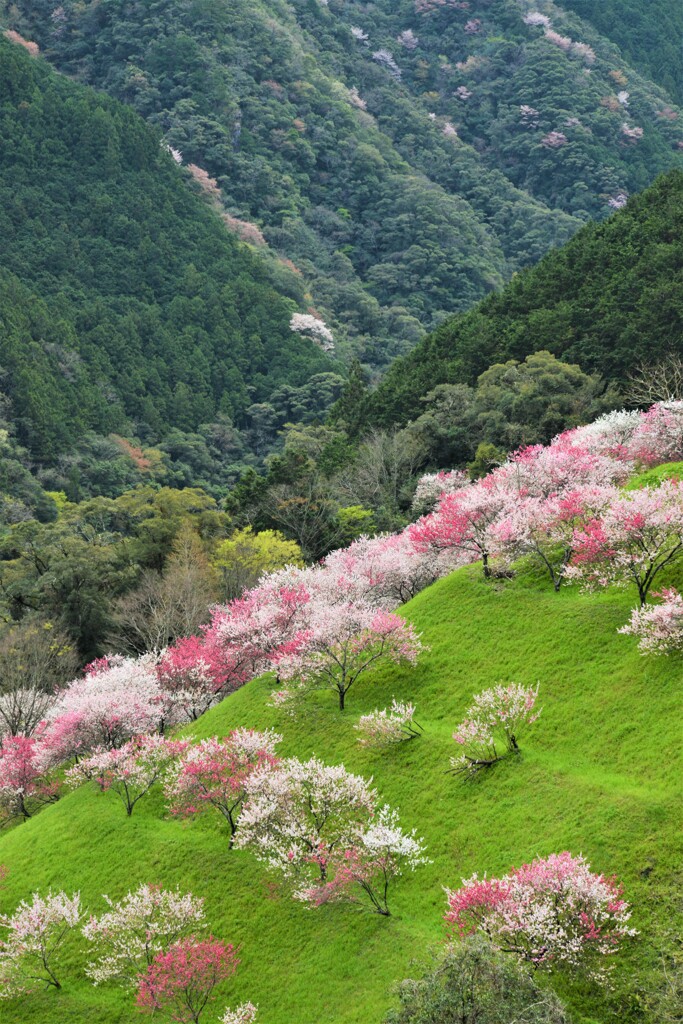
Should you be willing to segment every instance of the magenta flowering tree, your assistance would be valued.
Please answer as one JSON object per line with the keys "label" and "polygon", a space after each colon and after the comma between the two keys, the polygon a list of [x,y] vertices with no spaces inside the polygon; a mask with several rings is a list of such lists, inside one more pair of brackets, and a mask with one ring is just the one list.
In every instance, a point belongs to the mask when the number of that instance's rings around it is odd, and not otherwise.
{"label": "magenta flowering tree", "polygon": [[585,485],[577,489],[544,497],[522,495],[493,528],[494,537],[508,558],[530,556],[540,562],[548,574],[556,593],[560,590],[568,566],[574,552],[576,534],[583,524],[603,511],[618,494],[616,488]]}
{"label": "magenta flowering tree", "polygon": [[164,702],[171,712],[171,717],[175,722],[195,720],[210,708],[227,688],[234,689],[248,679],[249,673],[235,671],[234,660],[207,636],[191,636],[180,640],[163,652],[157,668],[157,672]]}
{"label": "magenta flowering tree", "polygon": [[453,734],[453,738],[461,748],[461,754],[452,758],[450,772],[471,777],[496,763],[506,756],[519,751],[519,740],[523,732],[539,718],[541,710],[536,708],[539,687],[525,687],[516,683],[498,685],[475,696],[466,717]]}
{"label": "magenta flowering tree", "polygon": [[150,790],[176,758],[180,757],[189,745],[187,741],[171,741],[160,735],[135,736],[118,749],[101,749],[67,770],[66,778],[73,787],[88,781],[95,781],[103,791],[111,790],[119,796],[126,810],[127,815],[131,816],[135,806]]}
{"label": "magenta flowering tree", "polygon": [[158,953],[139,981],[137,995],[137,1004],[140,1009],[152,1013],[157,1012],[178,1024],[200,1024],[202,1015],[213,996],[213,991],[217,984],[235,973],[239,961],[234,947],[217,940],[212,936],[201,939],[190,936],[174,942],[166,951]]}
{"label": "magenta flowering tree", "polygon": [[18,818],[25,820],[32,816],[44,804],[58,800],[58,784],[46,776],[45,765],[45,749],[41,736],[5,736],[0,745],[0,826]]}
{"label": "magenta flowering tree", "polygon": [[481,931],[502,951],[511,953],[535,967],[555,968],[564,965],[582,970],[597,980],[604,981],[609,968],[608,958],[617,952],[622,939],[638,934],[628,924],[630,913],[621,888],[615,879],[591,872],[590,866],[583,857],[564,852],[535,860],[511,871],[500,879],[480,879],[475,874],[456,890],[447,890],[448,911],[445,918],[455,934],[461,936]]}
{"label": "magenta flowering tree", "polygon": [[154,961],[155,957],[179,939],[195,931],[204,919],[203,900],[188,893],[183,894],[175,890],[164,890],[157,886],[141,884],[135,892],[130,892],[116,904],[107,895],[103,896],[110,909],[99,917],[92,916],[82,930],[84,935],[93,945],[97,959],[86,966],[86,973],[96,985],[113,980],[127,986],[135,985],[139,977]]}
{"label": "magenta flowering tree", "polygon": [[482,560],[484,576],[491,577],[490,559],[495,547],[491,529],[506,509],[513,496],[508,473],[498,470],[479,480],[475,483],[454,493],[444,495],[434,512],[422,518],[408,528],[408,534],[417,550],[424,550],[430,547],[442,550],[454,550],[461,555],[461,564],[477,560]]}
{"label": "magenta flowering tree", "polygon": [[412,625],[396,615],[361,602],[330,605],[322,601],[312,602],[308,612],[307,625],[299,651],[280,657],[277,662],[279,678],[290,686],[274,695],[275,704],[284,704],[314,689],[331,689],[337,692],[340,710],[344,710],[347,694],[359,677],[381,661],[404,662],[415,664],[423,646]]}
{"label": "magenta flowering tree", "polygon": [[274,750],[283,737],[271,730],[260,732],[251,729],[237,728],[223,741],[213,738],[206,739],[187,747],[182,755],[171,768],[166,776],[164,788],[173,814],[180,816],[193,816],[212,808],[219,812],[228,823],[230,830],[230,847],[232,847],[237,826],[239,812],[245,798],[247,781],[253,773],[274,768],[279,762]]}
{"label": "magenta flowering tree", "polygon": [[630,622],[619,629],[620,633],[635,636],[639,639],[638,647],[642,654],[655,654],[664,655],[683,650],[683,597],[673,588],[666,588],[653,595],[662,599],[659,604],[633,609]]}
{"label": "magenta flowering tree", "polygon": [[612,501],[602,514],[592,519],[575,531],[573,556],[565,575],[582,583],[588,588],[613,584],[619,586],[636,585],[642,607],[654,582],[663,569],[677,560],[683,551],[683,483],[673,480],[667,480],[655,488],[647,487],[623,493]]}
{"label": "magenta flowering tree", "polygon": [[22,901],[12,915],[0,914],[0,928],[5,929],[5,936],[0,942],[0,997],[18,996],[37,982],[59,989],[61,985],[57,975],[63,943],[69,931],[77,926],[81,917],[80,894],[76,893],[69,897],[63,891],[54,894],[50,891],[45,898],[34,892],[31,902]]}
{"label": "magenta flowering tree", "polygon": [[631,458],[640,462],[647,466],[654,466],[665,462],[683,459],[683,401],[658,402],[641,415],[639,423],[630,440],[628,451]]}

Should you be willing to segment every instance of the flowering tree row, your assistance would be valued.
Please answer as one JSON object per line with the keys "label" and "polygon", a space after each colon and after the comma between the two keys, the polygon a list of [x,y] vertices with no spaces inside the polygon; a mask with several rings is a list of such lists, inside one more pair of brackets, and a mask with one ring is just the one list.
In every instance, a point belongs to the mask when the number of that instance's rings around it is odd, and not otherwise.
{"label": "flowering tree row", "polygon": [[[0,927],[5,933],[0,943],[0,998],[24,996],[37,984],[60,989],[66,946],[69,933],[79,928],[92,947],[94,958],[85,965],[85,973],[95,985],[111,982],[135,991],[137,1004],[142,1011],[158,1012],[179,1024],[199,1024],[217,984],[234,974],[239,962],[235,947],[202,933],[204,929],[204,901],[192,895],[143,884],[116,903],[104,895],[108,908],[103,914],[86,919],[79,893],[49,892],[44,898],[35,892],[30,901],[22,901],[12,914],[0,914]],[[250,1002],[234,1009],[226,1009],[221,1024],[251,1024],[257,1011]]]}

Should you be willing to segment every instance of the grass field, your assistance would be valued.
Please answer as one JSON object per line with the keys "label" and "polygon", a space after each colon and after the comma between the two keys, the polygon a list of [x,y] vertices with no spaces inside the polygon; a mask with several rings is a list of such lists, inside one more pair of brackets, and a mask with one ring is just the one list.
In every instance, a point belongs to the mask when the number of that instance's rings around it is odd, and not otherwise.
{"label": "grass field", "polygon": [[[419,969],[419,961],[443,942],[444,885],[455,886],[474,871],[496,874],[535,856],[566,849],[586,855],[594,869],[618,875],[634,908],[633,923],[641,933],[620,956],[610,994],[578,979],[558,977],[556,986],[580,1024],[648,1021],[640,1008],[640,990],[657,967],[659,946],[680,911],[681,661],[639,656],[634,641],[615,632],[627,619],[635,595],[622,591],[587,596],[572,588],[557,594],[531,575],[493,584],[484,582],[477,567],[469,567],[430,587],[402,610],[431,646],[416,668],[385,668],[363,678],[349,694],[347,711],[340,715],[331,692],[314,698],[297,721],[268,706],[271,681],[254,680],[204,717],[192,731],[196,736],[223,735],[233,726],[275,727],[285,735],[280,752],[305,758],[313,754],[372,778],[382,797],[400,809],[403,825],[425,837],[433,863],[398,881],[390,897],[394,915],[387,919],[345,905],[309,910],[280,892],[277,879],[247,853],[230,850],[217,818],[179,823],[166,817],[160,791],[141,802],[129,820],[116,796],[82,788],[0,837],[0,859],[11,871],[0,901],[7,910],[34,889],[79,889],[89,911],[100,912],[102,892],[117,898],[142,881],[176,886],[204,897],[212,933],[242,946],[238,977],[224,984],[206,1024],[214,1024],[224,1006],[248,999],[259,1005],[259,1024],[379,1024],[393,1000],[392,985]],[[472,784],[444,774],[455,748],[451,735],[473,694],[499,680],[541,684],[542,717],[524,740],[522,752]],[[141,1019],[131,994],[112,987],[93,988],[82,973],[86,942],[74,936],[65,967],[62,992],[41,992],[0,1005],[0,1019],[7,1024],[125,1024]],[[392,697],[416,700],[423,737],[382,752],[360,748],[353,727],[360,713],[388,705]]]}

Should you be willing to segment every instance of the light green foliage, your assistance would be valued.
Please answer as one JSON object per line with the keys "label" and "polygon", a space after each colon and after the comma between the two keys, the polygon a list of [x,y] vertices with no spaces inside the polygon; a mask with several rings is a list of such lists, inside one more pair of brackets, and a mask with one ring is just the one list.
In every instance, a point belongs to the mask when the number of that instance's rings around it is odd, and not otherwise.
{"label": "light green foliage", "polygon": [[287,540],[280,531],[268,530],[256,532],[250,527],[235,531],[229,538],[219,543],[212,560],[214,565],[221,573],[224,596],[227,600],[237,597],[245,590],[253,587],[263,573],[274,571],[288,565],[303,566],[301,549],[295,541]]}

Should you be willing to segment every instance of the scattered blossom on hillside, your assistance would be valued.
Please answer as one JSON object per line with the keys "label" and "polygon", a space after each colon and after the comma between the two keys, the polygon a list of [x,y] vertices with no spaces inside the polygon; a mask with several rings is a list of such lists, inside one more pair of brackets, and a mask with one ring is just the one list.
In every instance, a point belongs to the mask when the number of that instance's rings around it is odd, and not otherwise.
{"label": "scattered blossom on hillside", "polygon": [[322,320],[310,314],[293,313],[291,317],[289,326],[293,332],[306,335],[310,335],[315,342],[325,351],[331,351],[334,347],[334,338],[331,331]]}
{"label": "scattered blossom on hillside", "polygon": [[459,756],[451,758],[451,772],[471,777],[494,764],[505,756],[518,750],[520,737],[526,728],[538,720],[542,709],[535,710],[539,687],[525,687],[516,683],[498,685],[475,696],[466,716],[453,734],[453,739],[463,749]]}
{"label": "scattered blossom on hillside", "polygon": [[372,59],[377,63],[384,67],[395,80],[400,81],[402,76],[401,70],[398,66],[391,52],[386,49],[380,49],[372,53]]}
{"label": "scattered blossom on hillside", "polygon": [[550,28],[551,26],[551,21],[549,17],[539,12],[535,11],[534,12],[530,12],[523,16],[523,20],[525,24],[535,27]]}

